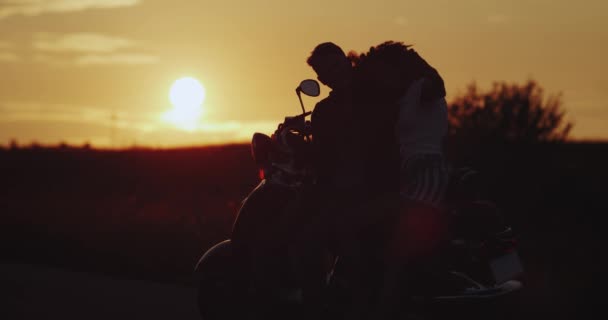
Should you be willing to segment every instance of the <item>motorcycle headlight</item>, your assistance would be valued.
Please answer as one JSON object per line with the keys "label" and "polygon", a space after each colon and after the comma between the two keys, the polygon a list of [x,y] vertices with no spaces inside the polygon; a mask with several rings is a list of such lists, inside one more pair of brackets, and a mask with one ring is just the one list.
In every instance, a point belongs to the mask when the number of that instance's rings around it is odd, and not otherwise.
{"label": "motorcycle headlight", "polygon": [[263,167],[269,162],[270,158],[270,154],[273,148],[273,143],[270,137],[264,134],[260,133],[255,133],[252,139],[251,148],[252,156],[255,162],[258,167]]}

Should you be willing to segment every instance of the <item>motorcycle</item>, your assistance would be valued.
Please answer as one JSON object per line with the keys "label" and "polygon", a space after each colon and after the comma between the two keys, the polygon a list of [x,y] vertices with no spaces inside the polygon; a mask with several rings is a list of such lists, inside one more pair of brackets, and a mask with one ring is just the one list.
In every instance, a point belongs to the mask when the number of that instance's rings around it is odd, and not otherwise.
{"label": "motorcycle", "polygon": [[[258,319],[288,316],[292,318],[305,313],[301,289],[295,279],[287,239],[290,233],[286,215],[306,187],[314,184],[314,172],[310,165],[311,124],[306,118],[312,113],[305,110],[301,93],[313,97],[319,96],[320,89],[317,81],[309,79],[301,82],[296,91],[302,110],[302,114],[286,117],[271,136],[260,133],[253,134],[251,146],[252,156],[259,170],[261,181],[242,202],[230,237],[207,250],[196,264],[194,271],[197,286],[198,308],[203,319]],[[468,168],[460,168],[451,172],[448,193],[448,211],[451,218],[452,238],[447,248],[442,251],[441,264],[429,272],[415,290],[408,290],[408,315],[416,314],[428,318],[444,315],[452,315],[456,311],[472,315],[473,310],[487,316],[487,310],[482,307],[496,308],[496,304],[516,295],[523,286],[520,280],[523,273],[522,263],[518,255],[516,237],[513,231],[503,220],[496,207],[492,203],[480,200],[477,195],[476,171]],[[343,261],[338,253],[331,253],[328,257],[326,281],[327,300],[324,305],[328,315],[339,314],[344,306],[340,299],[348,290],[348,280],[341,271],[348,269],[348,261]]]}

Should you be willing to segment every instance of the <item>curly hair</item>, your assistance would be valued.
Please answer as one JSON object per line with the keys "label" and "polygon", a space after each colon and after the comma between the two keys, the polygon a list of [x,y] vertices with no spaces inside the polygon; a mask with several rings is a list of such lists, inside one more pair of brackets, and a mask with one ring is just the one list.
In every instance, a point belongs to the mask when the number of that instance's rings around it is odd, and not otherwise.
{"label": "curly hair", "polygon": [[[445,89],[443,81],[438,72],[425,61],[415,50],[411,49],[412,45],[407,45],[402,42],[387,41],[370,48],[367,53],[363,53],[355,57],[351,57],[355,67],[357,81],[359,81],[360,85],[365,86],[376,93],[381,93],[385,96],[390,99],[394,98],[404,93],[414,81],[423,77],[430,79],[423,93],[423,99],[435,97],[445,97]],[[389,78],[389,73],[394,74],[390,78],[394,78],[395,72],[397,77],[394,84],[391,88],[379,87],[377,83],[374,83],[371,74],[378,76],[378,72],[383,77]],[[384,65],[384,69],[379,67]]]}

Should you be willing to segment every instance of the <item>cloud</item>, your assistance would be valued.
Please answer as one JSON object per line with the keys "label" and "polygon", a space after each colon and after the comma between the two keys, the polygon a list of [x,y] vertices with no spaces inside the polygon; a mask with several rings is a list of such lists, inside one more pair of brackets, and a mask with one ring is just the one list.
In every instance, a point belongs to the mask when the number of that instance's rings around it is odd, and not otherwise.
{"label": "cloud", "polygon": [[10,0],[0,4],[0,19],[15,15],[34,16],[47,13],[72,12],[93,9],[109,9],[113,8],[134,6],[142,2],[141,0]]}
{"label": "cloud", "polygon": [[0,41],[0,49],[5,48],[12,48],[14,45],[12,43],[4,41]]}
{"label": "cloud", "polygon": [[209,121],[205,120],[194,130],[184,131],[168,125],[160,130],[149,131],[140,135],[139,143],[164,147],[175,146],[180,146],[214,144],[237,143],[243,143],[250,142],[254,132],[261,132],[270,135],[276,129],[277,121],[251,121],[251,122],[235,120],[227,121]]}
{"label": "cloud", "polygon": [[123,54],[95,55],[96,54],[82,56],[76,59],[75,63],[82,66],[93,65],[123,64],[129,65],[133,65],[154,64],[159,62],[159,57],[151,55],[141,54],[133,54],[125,53]]}
{"label": "cloud", "polygon": [[12,62],[20,60],[20,59],[16,54],[9,52],[1,52],[0,50],[0,62]]}
{"label": "cloud", "polygon": [[[34,55],[34,61],[54,65],[63,65],[74,64],[79,66],[102,65],[131,65],[154,64],[161,60],[156,56],[142,53],[132,52],[120,52],[126,49],[130,49],[136,46],[136,42],[126,38],[95,33],[78,33],[62,34],[40,33],[35,35],[31,45],[40,53]],[[69,57],[64,54],[68,53],[77,55]]]}
{"label": "cloud", "polygon": [[1,113],[0,118],[0,122],[20,122],[27,121],[34,122],[38,121],[47,122],[72,122],[89,123],[106,124],[111,121],[111,116],[110,111],[98,108],[87,106],[73,106],[60,104],[20,103],[4,103],[0,108]]}
{"label": "cloud", "polygon": [[133,137],[143,136],[152,133],[162,133],[163,125],[156,120],[156,115],[152,113],[113,111],[109,109],[92,106],[80,106],[61,104],[46,104],[34,102],[9,102],[0,105],[0,144],[3,139],[16,138],[20,141],[28,140],[46,144],[55,144],[63,141],[72,144],[79,144],[87,141],[96,146],[117,146],[110,133],[115,131],[118,137],[128,139],[121,142],[121,146],[126,146],[133,141]]}
{"label": "cloud", "polygon": [[48,52],[67,52],[71,51],[80,52],[92,52],[105,53],[117,51],[117,50],[130,47],[133,45],[133,41],[123,38],[94,33],[74,33],[62,35],[58,35],[46,33],[40,33],[35,36],[32,44],[35,49]]}
{"label": "cloud", "polygon": [[[79,106],[55,104],[29,103],[12,103],[0,104],[0,137],[16,137],[20,142],[24,139],[13,134],[24,128],[35,128],[40,132],[45,132],[54,128],[74,128],[69,133],[67,129],[55,138],[40,136],[31,136],[42,143],[57,143],[61,140],[76,144],[88,141],[95,146],[128,146],[136,142],[140,145],[156,146],[200,145],[207,144],[241,142],[249,142],[254,132],[272,133],[277,125],[277,121],[203,120],[195,130],[187,131],[181,130],[167,123],[161,122],[159,114],[149,113],[117,111],[91,106]],[[111,133],[114,129],[116,136],[112,144]],[[102,131],[107,129],[107,135],[99,136]],[[75,136],[70,138],[70,134]]]}
{"label": "cloud", "polygon": [[14,53],[9,51],[15,46],[11,43],[6,41],[0,41],[0,62],[12,62],[20,60],[20,59],[21,58]]}
{"label": "cloud", "polygon": [[32,61],[38,63],[42,63],[50,65],[59,66],[68,65],[67,61],[65,61],[53,56],[45,54],[36,54],[32,57]]}
{"label": "cloud", "polygon": [[277,123],[276,121],[253,121],[249,122],[235,121],[224,121],[222,122],[218,122],[204,123],[199,126],[199,131],[203,132],[229,135],[238,140],[250,139],[254,132],[258,132],[265,133],[269,135],[276,129]]}

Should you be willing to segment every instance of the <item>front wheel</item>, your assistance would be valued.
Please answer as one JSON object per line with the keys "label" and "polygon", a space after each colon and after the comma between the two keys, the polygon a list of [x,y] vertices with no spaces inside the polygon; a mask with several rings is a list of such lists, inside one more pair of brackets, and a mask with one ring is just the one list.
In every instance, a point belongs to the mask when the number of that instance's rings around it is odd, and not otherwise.
{"label": "front wheel", "polygon": [[242,319],[242,315],[237,313],[244,311],[242,305],[243,299],[238,296],[245,291],[240,289],[244,286],[239,283],[237,265],[234,258],[232,245],[230,240],[226,240],[217,244],[208,250],[204,254],[195,267],[195,278],[197,286],[197,300],[200,316],[205,320],[225,320]]}

